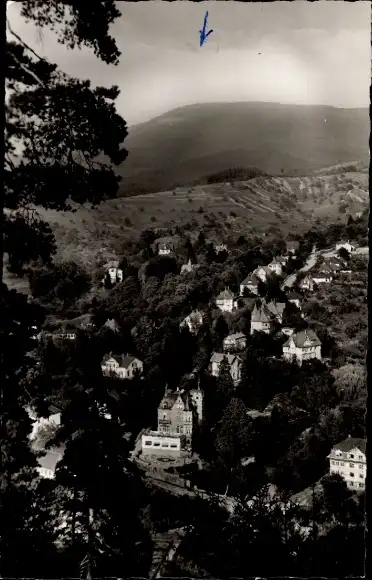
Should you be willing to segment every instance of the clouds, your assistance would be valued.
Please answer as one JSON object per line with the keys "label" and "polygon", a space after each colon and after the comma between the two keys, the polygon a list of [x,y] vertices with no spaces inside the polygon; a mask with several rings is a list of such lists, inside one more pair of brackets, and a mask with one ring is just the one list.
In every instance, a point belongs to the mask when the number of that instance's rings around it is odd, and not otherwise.
{"label": "clouds", "polygon": [[[100,63],[87,49],[72,52],[57,44],[53,34],[43,30],[43,46],[35,28],[21,21],[18,6],[14,3],[8,11],[13,28],[33,46],[59,64],[67,73],[90,79],[96,84],[118,84],[122,92],[118,100],[119,111],[130,124],[141,122],[178,106],[199,102],[247,100],[274,101],[303,104],[324,104],[342,107],[369,106],[370,66],[370,2],[282,2],[262,3],[213,2],[203,3],[181,2],[142,2],[130,3],[118,2],[122,16],[111,28],[122,53],[118,68]],[[199,48],[199,33],[206,8],[209,12],[208,26],[214,30],[203,46]]]}

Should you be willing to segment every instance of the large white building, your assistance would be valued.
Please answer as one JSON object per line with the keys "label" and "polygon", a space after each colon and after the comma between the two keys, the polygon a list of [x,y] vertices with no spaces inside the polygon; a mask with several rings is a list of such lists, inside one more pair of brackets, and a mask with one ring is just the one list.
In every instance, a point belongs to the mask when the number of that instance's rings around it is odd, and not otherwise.
{"label": "large white building", "polygon": [[306,329],[296,333],[293,333],[283,345],[282,344],[283,357],[290,361],[295,360],[301,364],[305,360],[315,359],[321,360],[321,342],[315,332],[310,329]]}
{"label": "large white building", "polygon": [[181,452],[186,446],[186,439],[185,435],[172,433],[166,433],[158,431],[150,431],[142,435],[142,452],[143,456],[150,455],[181,457]]}
{"label": "large white building", "polygon": [[354,438],[350,436],[348,438],[335,445],[328,456],[330,463],[330,474],[336,473],[340,475],[344,478],[349,489],[356,491],[361,491],[365,489],[366,471],[366,440],[362,438]]}
{"label": "large white building", "polygon": [[143,362],[133,356],[126,354],[115,355],[115,354],[110,353],[105,355],[102,361],[101,366],[102,371],[105,376],[110,376],[122,379],[131,379],[135,376],[143,373]]}
{"label": "large white building", "polygon": [[237,308],[237,301],[233,293],[227,288],[217,296],[216,301],[216,305],[221,311],[226,312],[231,312]]}

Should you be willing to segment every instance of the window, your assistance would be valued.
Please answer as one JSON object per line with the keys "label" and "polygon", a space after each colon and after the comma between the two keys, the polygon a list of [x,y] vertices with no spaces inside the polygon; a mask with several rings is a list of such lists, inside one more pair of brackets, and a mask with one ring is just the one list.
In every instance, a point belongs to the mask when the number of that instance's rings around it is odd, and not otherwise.
{"label": "window", "polygon": [[359,488],[364,488],[364,484],[363,483],[359,483]]}
{"label": "window", "polygon": [[145,445],[147,446],[151,446],[152,444],[152,442],[150,441],[145,441]]}
{"label": "window", "polygon": [[177,448],[177,445],[175,444],[171,444],[170,447],[173,448]]}
{"label": "window", "polygon": [[168,448],[169,446],[169,444],[167,443],[162,443],[161,447],[164,448]]}
{"label": "window", "polygon": [[340,462],[340,465],[343,466],[344,466],[344,462]]}
{"label": "window", "polygon": [[354,463],[350,462],[350,468],[353,468],[354,467]]}
{"label": "window", "polygon": [[349,475],[350,477],[354,477],[354,473],[350,472]]}
{"label": "window", "polygon": [[160,443],[159,442],[155,442],[153,443],[154,447],[159,447],[160,445]]}
{"label": "window", "polygon": [[177,424],[176,431],[178,433],[180,433],[180,428]]}
{"label": "window", "polygon": [[352,458],[354,458],[354,454],[350,454],[350,458],[354,459]]}
{"label": "window", "polygon": [[339,465],[339,461],[335,461],[335,465]]}
{"label": "window", "polygon": [[349,485],[352,487],[354,486],[354,482],[352,481],[348,483],[350,484]]}
{"label": "window", "polygon": [[359,464],[359,469],[363,470],[364,469],[364,465],[363,464]]}
{"label": "window", "polygon": [[365,474],[361,473],[359,474],[359,478],[360,478],[364,479],[364,475]]}
{"label": "window", "polygon": [[359,460],[363,460],[363,456],[361,455],[359,455],[358,458]]}

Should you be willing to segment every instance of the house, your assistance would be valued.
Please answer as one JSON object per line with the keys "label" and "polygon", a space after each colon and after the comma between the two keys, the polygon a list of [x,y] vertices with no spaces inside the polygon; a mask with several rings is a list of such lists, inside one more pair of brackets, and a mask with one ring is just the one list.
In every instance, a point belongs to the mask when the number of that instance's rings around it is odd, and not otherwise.
{"label": "house", "polygon": [[340,475],[344,478],[349,489],[361,491],[365,489],[366,471],[366,440],[362,438],[355,438],[350,436],[348,438],[334,445],[330,453],[327,457],[330,462],[330,474],[336,473]]}
{"label": "house", "polygon": [[262,282],[266,282],[269,276],[273,273],[271,269],[267,266],[263,266],[258,268],[254,271],[254,272],[258,278],[260,278]]}
{"label": "house", "polygon": [[191,443],[193,423],[193,406],[190,393],[177,388],[174,392],[166,387],[164,395],[158,407],[158,432],[169,434],[185,435],[186,443]]}
{"label": "house", "polygon": [[258,289],[259,279],[255,273],[250,273],[240,284],[240,296],[244,296],[245,289],[256,295],[258,294]]}
{"label": "house", "polygon": [[69,325],[63,325],[65,326],[61,329],[57,330],[56,332],[52,333],[52,339],[69,340],[76,340],[77,336],[77,335],[76,331],[72,328],[69,327]]}
{"label": "house", "polygon": [[[123,270],[119,267],[119,263],[117,260],[113,260],[109,262],[104,266],[105,271],[105,275],[108,275],[111,284],[113,284],[117,282],[122,282],[123,278]],[[101,281],[104,282],[105,281],[105,277],[104,276],[103,280]]]}
{"label": "house", "polygon": [[186,447],[186,439],[185,435],[148,430],[142,437],[141,445],[142,449],[142,454],[145,456],[155,456],[181,458],[181,453]]}
{"label": "house", "polygon": [[63,454],[59,451],[48,450],[44,456],[37,459],[39,465],[37,469],[40,476],[44,478],[53,479],[55,475],[56,466],[58,462],[63,458]]}
{"label": "house", "polygon": [[305,360],[309,360],[315,358],[321,361],[321,343],[315,332],[309,329],[306,329],[296,333],[293,333],[283,345],[282,344],[283,357],[288,360],[297,360],[300,364]]}
{"label": "house", "polygon": [[286,248],[287,254],[292,254],[293,257],[295,257],[299,249],[299,242],[297,241],[287,241],[286,244]]}
{"label": "house", "polygon": [[185,272],[190,272],[199,267],[199,265],[197,264],[192,263],[191,259],[189,259],[187,263],[188,264],[183,264],[181,268],[181,274]]}
{"label": "house", "polygon": [[287,297],[289,302],[294,303],[297,308],[301,310],[301,303],[302,297],[298,292],[292,291],[288,293]]}
{"label": "house", "polygon": [[120,327],[116,320],[114,319],[109,319],[104,323],[103,328],[111,329],[110,330],[116,333],[119,333],[120,331]]}
{"label": "house", "polygon": [[233,354],[217,353],[213,353],[213,354],[210,360],[211,368],[211,375],[218,377],[220,373],[220,369],[222,361],[226,360],[230,368],[230,373],[234,383],[238,383],[241,378],[241,367],[242,363],[241,358],[237,355]]}
{"label": "house", "polygon": [[251,317],[251,335],[255,332],[262,332],[269,333],[273,330],[274,316],[272,313],[267,307],[267,306],[263,301],[259,306],[256,304],[252,312]]}
{"label": "house", "polygon": [[333,279],[333,274],[331,269],[325,265],[321,265],[317,270],[313,272],[312,277],[313,281],[315,284],[326,283],[330,283]]}
{"label": "house", "polygon": [[332,258],[329,258],[324,261],[324,265],[326,265],[333,274],[342,273],[351,273],[351,269],[350,269],[345,261],[335,257],[330,257]]}
{"label": "house", "polygon": [[184,319],[180,324],[180,329],[181,329],[187,326],[191,334],[197,334],[197,333],[199,329],[202,325],[204,321],[203,313],[199,310],[195,310],[188,315]]}
{"label": "house", "polygon": [[308,274],[300,281],[299,286],[299,288],[302,290],[308,290],[312,291],[314,288],[314,282],[312,277]]}
{"label": "house", "polygon": [[270,311],[277,321],[277,322],[281,324],[283,320],[283,315],[286,305],[286,303],[279,302],[275,301],[270,301],[270,302],[266,304],[267,309]]}
{"label": "house", "polygon": [[131,355],[125,354],[127,355],[121,354],[117,355],[110,353],[105,355],[101,364],[102,371],[105,376],[115,376],[121,379],[130,379],[143,372],[143,363],[137,358]]}
{"label": "house", "polygon": [[352,244],[348,241],[346,242],[342,241],[336,244],[336,250],[337,252],[342,248],[346,249],[349,253],[355,252],[356,246]]}
{"label": "house", "polygon": [[216,300],[216,304],[219,309],[223,311],[230,312],[234,311],[232,310],[236,308],[237,308],[237,301],[235,298],[233,293],[227,288],[217,296]]}
{"label": "house", "polygon": [[160,242],[158,246],[158,254],[161,255],[168,255],[172,253],[174,249],[172,244],[168,242]]}
{"label": "house", "polygon": [[223,347],[224,351],[235,350],[244,350],[246,346],[247,339],[244,333],[232,333],[234,334],[230,334],[224,339],[223,343]]}
{"label": "house", "polygon": [[54,407],[52,404],[49,408],[49,412],[51,413],[47,418],[43,417],[38,417],[34,411],[29,407],[26,408],[28,415],[32,422],[32,430],[28,438],[32,441],[36,439],[39,429],[50,426],[52,427],[61,425],[61,409]]}
{"label": "house", "polygon": [[268,264],[268,268],[269,268],[271,272],[275,273],[276,275],[281,276],[283,272],[283,265],[281,261],[276,257],[274,257],[272,261]]}

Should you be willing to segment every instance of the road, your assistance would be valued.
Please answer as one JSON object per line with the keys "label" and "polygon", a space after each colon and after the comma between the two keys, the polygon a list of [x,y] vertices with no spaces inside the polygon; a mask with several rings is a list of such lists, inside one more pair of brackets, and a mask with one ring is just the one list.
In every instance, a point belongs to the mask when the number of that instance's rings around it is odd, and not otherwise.
{"label": "road", "polygon": [[[305,272],[311,269],[316,263],[319,252],[314,247],[305,264],[299,271]],[[298,272],[296,270],[295,272],[286,278],[281,287],[282,291],[286,288],[291,288],[293,285],[297,277]]]}

